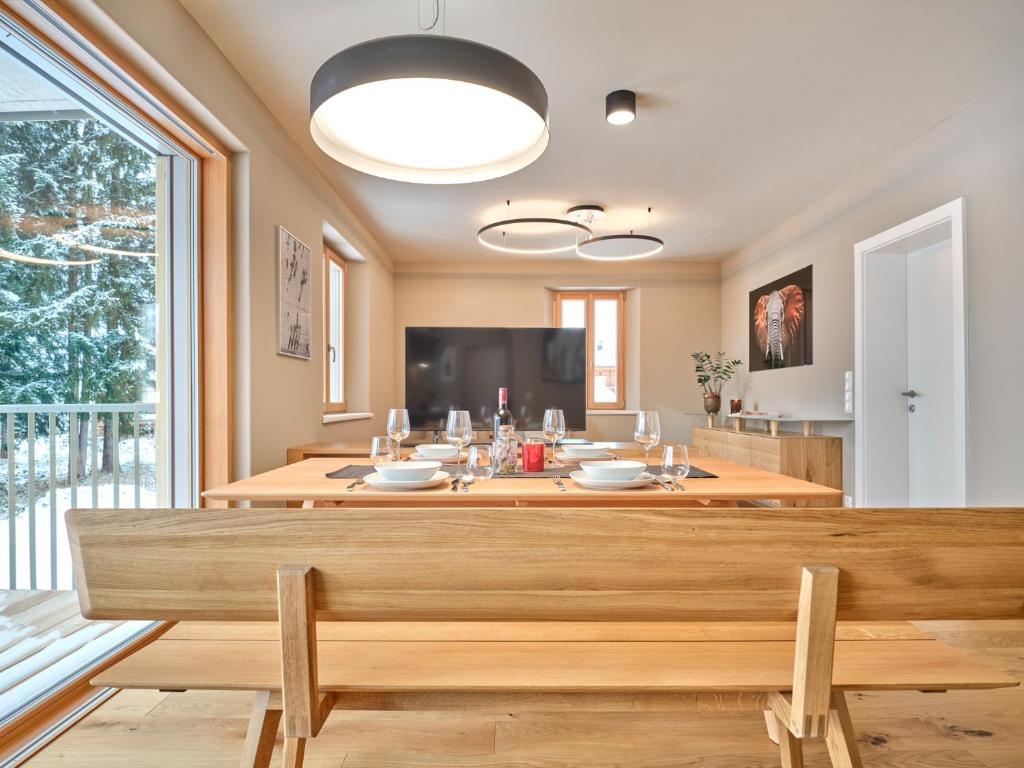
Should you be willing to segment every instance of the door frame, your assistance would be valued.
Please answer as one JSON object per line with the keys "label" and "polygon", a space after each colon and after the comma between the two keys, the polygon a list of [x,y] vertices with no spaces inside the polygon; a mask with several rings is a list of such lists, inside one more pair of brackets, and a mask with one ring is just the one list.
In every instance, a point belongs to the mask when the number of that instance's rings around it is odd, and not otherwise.
{"label": "door frame", "polygon": [[855,505],[864,505],[868,486],[866,463],[870,441],[865,418],[867,407],[864,396],[865,320],[863,285],[867,257],[872,253],[915,234],[948,222],[951,226],[953,304],[952,309],[954,320],[950,362],[954,367],[955,440],[951,448],[955,453],[956,466],[961,468],[957,478],[957,504],[966,507],[967,487],[967,372],[965,282],[964,260],[965,252],[965,199],[960,197],[930,211],[855,244],[854,249],[855,414],[855,449],[854,453]]}

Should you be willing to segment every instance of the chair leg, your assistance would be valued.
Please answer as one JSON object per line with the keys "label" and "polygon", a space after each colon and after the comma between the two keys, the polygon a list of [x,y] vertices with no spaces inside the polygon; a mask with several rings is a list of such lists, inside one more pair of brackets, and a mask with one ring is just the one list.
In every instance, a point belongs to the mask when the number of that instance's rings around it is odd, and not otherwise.
{"label": "chair leg", "polygon": [[770,709],[763,712],[768,736],[771,741],[776,744],[780,744],[780,729],[779,722],[774,712]]}
{"label": "chair leg", "polygon": [[782,768],[803,768],[804,763],[803,760],[802,741],[791,733],[789,729],[786,725],[776,718],[776,725],[780,738],[779,743]]}
{"label": "chair leg", "polygon": [[266,691],[258,691],[256,694],[246,736],[241,763],[241,768],[269,768],[273,750],[282,714],[281,710],[268,708],[270,693]]}
{"label": "chair leg", "polygon": [[303,764],[306,739],[299,737],[289,737],[285,739],[283,762],[283,768],[301,768]]}
{"label": "chair leg", "polygon": [[826,744],[831,761],[834,768],[862,768],[862,762],[857,745],[855,733],[850,716],[844,693],[840,691],[833,691],[828,726],[826,736]]}

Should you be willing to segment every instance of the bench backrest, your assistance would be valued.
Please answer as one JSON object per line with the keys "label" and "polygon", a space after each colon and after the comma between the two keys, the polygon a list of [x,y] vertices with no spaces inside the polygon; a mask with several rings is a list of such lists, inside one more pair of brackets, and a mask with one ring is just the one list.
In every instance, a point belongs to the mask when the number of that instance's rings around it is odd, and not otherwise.
{"label": "bench backrest", "polygon": [[840,568],[837,618],[855,620],[1024,618],[1024,509],[726,509],[683,510],[485,509],[343,509],[71,510],[67,519],[82,611],[89,619],[274,620],[278,615],[277,568],[282,565],[311,566],[316,617],[327,620],[792,620],[796,618],[802,566],[826,564]]}

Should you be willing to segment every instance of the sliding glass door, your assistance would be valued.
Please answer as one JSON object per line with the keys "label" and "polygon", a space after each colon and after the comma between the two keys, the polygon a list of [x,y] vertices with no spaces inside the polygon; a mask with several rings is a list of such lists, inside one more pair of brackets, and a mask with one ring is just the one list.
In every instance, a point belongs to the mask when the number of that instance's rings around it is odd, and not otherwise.
{"label": "sliding glass door", "polygon": [[11,20],[0,16],[6,35],[0,45],[0,558],[0,676],[7,682],[0,694],[1,722],[142,631],[144,623],[87,622],[78,614],[63,514],[72,507],[125,508],[192,505],[196,502],[196,380],[195,159],[151,130],[86,81],[60,57],[31,38]]}

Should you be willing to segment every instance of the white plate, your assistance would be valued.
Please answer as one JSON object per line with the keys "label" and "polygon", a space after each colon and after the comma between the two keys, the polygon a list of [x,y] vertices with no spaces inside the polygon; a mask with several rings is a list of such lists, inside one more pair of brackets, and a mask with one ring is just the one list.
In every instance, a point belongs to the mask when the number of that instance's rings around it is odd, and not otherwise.
{"label": "white plate", "polygon": [[641,461],[627,460],[619,460],[617,461],[599,461],[595,462],[585,461],[580,461],[580,469],[593,479],[604,480],[629,481],[637,478],[643,473],[647,471],[647,464]]}
{"label": "white plate", "polygon": [[600,490],[622,490],[642,488],[651,484],[654,480],[654,476],[648,473],[643,473],[638,477],[632,480],[626,481],[596,480],[591,478],[581,471],[574,471],[569,473],[570,478],[579,485],[585,488]]}
{"label": "white plate", "polygon": [[567,463],[578,463],[584,460],[590,461],[609,460],[613,460],[617,458],[613,453],[607,451],[598,455],[584,457],[567,455],[564,451],[559,451],[554,454],[554,458],[559,461]]}
{"label": "white plate", "polygon": [[426,489],[438,486],[449,480],[450,476],[448,472],[440,470],[427,480],[417,481],[388,481],[376,472],[366,475],[364,479],[366,483],[381,490],[397,491]]}
{"label": "white plate", "polygon": [[562,450],[568,457],[576,459],[585,459],[606,453],[609,449],[608,444],[598,443],[586,445],[568,445],[562,446]]}
{"label": "white plate", "polygon": [[434,460],[430,461],[406,462],[399,461],[385,462],[376,466],[376,473],[389,482],[401,482],[424,481],[429,480],[437,471],[441,470],[442,465],[440,461]]}
{"label": "white plate", "polygon": [[454,454],[447,456],[429,456],[421,455],[415,452],[406,457],[411,461],[436,461],[445,464],[455,464],[460,461],[465,461],[468,455],[468,451],[463,451],[459,457]]}
{"label": "white plate", "polygon": [[415,453],[424,456],[428,456],[434,458],[439,458],[454,457],[456,451],[455,446],[440,444],[420,444],[415,447]]}

